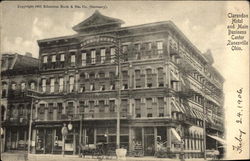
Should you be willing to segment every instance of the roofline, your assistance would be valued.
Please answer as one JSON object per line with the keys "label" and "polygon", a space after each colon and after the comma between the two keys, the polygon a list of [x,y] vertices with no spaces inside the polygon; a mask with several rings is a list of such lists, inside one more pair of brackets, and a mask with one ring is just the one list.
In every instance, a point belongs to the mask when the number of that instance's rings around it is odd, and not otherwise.
{"label": "roofline", "polygon": [[[141,27],[148,27],[162,24],[166,24],[166,26],[169,21],[157,21],[159,22],[155,22],[144,24],[142,24],[131,26],[122,27],[117,29],[103,32],[103,33],[112,32],[122,31],[128,29],[133,29]],[[52,41],[60,40],[64,38],[64,39],[69,38],[74,38],[78,36],[85,36],[94,35],[97,33],[93,34],[94,33],[88,34],[81,34],[77,33],[75,34],[66,36],[62,36],[58,37],[49,38],[38,40],[36,41],[39,43],[45,42]]]}
{"label": "roofline", "polygon": [[[177,31],[177,32],[183,39],[183,40],[187,42],[194,51],[198,53],[198,54],[204,61],[208,63],[209,62],[208,60],[198,48],[192,43],[178,27],[170,20],[166,21],[161,21],[144,24],[142,24],[131,26],[122,27],[115,30],[108,31],[102,32],[104,33],[113,32],[117,32],[130,29],[134,29],[144,27],[149,27],[159,25],[168,25],[173,28],[173,29]],[[60,37],[46,39],[40,40],[38,40],[38,43],[46,42],[47,41],[59,40],[65,38],[74,38],[78,36],[83,36],[94,35],[93,33],[89,34],[78,34],[78,33],[73,35]],[[221,74],[219,73],[217,69],[216,69],[211,65],[210,65],[215,71],[223,80],[223,81],[225,80]],[[96,32],[95,34],[97,34]]]}

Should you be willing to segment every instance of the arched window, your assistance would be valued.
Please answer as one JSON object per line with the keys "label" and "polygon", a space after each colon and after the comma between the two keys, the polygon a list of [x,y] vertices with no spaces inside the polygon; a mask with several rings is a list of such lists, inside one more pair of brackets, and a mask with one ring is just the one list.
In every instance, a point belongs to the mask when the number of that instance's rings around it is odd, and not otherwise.
{"label": "arched window", "polygon": [[3,98],[7,97],[7,91],[8,87],[6,82],[2,82],[2,96]]}
{"label": "arched window", "polygon": [[89,74],[89,78],[93,80],[94,78],[95,80],[95,74],[96,73],[92,72]]}
{"label": "arched window", "polygon": [[101,71],[100,73],[99,71],[99,78],[105,78],[105,73]]}

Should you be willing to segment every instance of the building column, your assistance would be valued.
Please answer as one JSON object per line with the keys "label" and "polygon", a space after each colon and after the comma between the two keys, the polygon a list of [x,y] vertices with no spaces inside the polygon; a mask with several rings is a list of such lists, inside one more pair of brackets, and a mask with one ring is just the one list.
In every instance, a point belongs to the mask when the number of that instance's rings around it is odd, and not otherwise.
{"label": "building column", "polygon": [[73,132],[73,155],[77,154],[76,153],[76,131],[74,127]]}
{"label": "building column", "polygon": [[32,131],[31,144],[31,151],[34,155],[35,151],[36,147],[35,148],[36,138],[36,129],[33,129]]}
{"label": "building column", "polygon": [[171,118],[172,117],[171,112],[171,97],[164,97],[164,111],[165,115]]}
{"label": "building column", "polygon": [[[143,150],[144,148],[144,144],[145,146],[144,139],[144,127],[142,127],[142,144]],[[145,151],[146,150],[144,150],[144,151]]]}
{"label": "building column", "polygon": [[97,141],[96,134],[97,130],[98,129],[94,128],[94,143],[96,146],[96,139]]}
{"label": "building column", "polygon": [[16,144],[16,148],[18,148],[19,138],[19,129],[17,129],[17,133]]}
{"label": "building column", "polygon": [[27,130],[24,130],[24,141],[26,145],[27,142]]}
{"label": "building column", "polygon": [[133,141],[134,135],[132,130],[133,130],[129,125],[129,151],[132,151],[133,147]]}
{"label": "building column", "polygon": [[134,103],[133,98],[129,98],[129,110],[128,108],[129,115],[133,116],[134,112],[133,111],[133,107]]}
{"label": "building column", "polygon": [[87,131],[85,127],[83,133],[84,134],[83,136],[84,138],[83,137],[84,144],[87,144]]}
{"label": "building column", "polygon": [[44,131],[42,132],[44,132],[43,139],[43,146],[44,150],[43,148],[43,154],[45,154],[46,144],[46,136],[45,138],[46,134],[46,129],[44,127]]}
{"label": "building column", "polygon": [[129,66],[128,74],[129,76],[128,88],[131,89],[135,88],[134,84],[135,80],[134,82],[133,77],[134,79],[133,74],[134,76],[133,72],[132,63],[130,63]]}
{"label": "building column", "polygon": [[3,127],[4,134],[2,135],[4,135],[3,138],[3,147],[2,148],[3,152],[5,152],[6,140],[6,127]]}
{"label": "building column", "polygon": [[172,140],[171,131],[171,127],[167,127],[167,132],[166,130],[167,134],[167,148],[171,148],[170,149],[172,148],[171,144],[172,146],[172,142],[171,138]]}
{"label": "building column", "polygon": [[157,127],[154,127],[154,141],[155,153],[157,150]]}

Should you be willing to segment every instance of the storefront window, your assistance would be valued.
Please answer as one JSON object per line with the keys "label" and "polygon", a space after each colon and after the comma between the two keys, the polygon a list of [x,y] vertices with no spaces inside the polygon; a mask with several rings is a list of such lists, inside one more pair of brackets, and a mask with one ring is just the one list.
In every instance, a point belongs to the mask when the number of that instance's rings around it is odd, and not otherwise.
{"label": "storefront window", "polygon": [[44,149],[44,130],[43,129],[39,129],[38,131],[37,129],[37,135],[36,146],[36,150],[39,151],[43,151]]}
{"label": "storefront window", "polygon": [[94,144],[94,129],[93,128],[90,128],[86,129],[86,144]]}

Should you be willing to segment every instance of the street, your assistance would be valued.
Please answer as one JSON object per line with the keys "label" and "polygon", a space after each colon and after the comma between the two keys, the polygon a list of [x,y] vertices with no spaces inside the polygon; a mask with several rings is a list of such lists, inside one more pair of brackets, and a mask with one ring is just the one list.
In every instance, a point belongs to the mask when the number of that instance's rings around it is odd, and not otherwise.
{"label": "street", "polygon": [[[74,156],[70,155],[64,155],[66,156],[59,155],[41,154],[30,154],[27,160],[27,153],[3,153],[2,156],[2,161],[119,161],[116,158],[116,157],[106,159],[105,156],[103,159],[93,158],[90,156],[85,157],[87,158],[79,158],[79,156],[75,155]],[[152,157],[126,157],[125,159],[121,159],[119,160],[133,161],[179,161],[180,159],[159,158]],[[194,158],[190,159],[184,159],[187,161],[204,161],[204,159],[200,158]],[[208,159],[206,160],[210,160],[212,159]]]}

